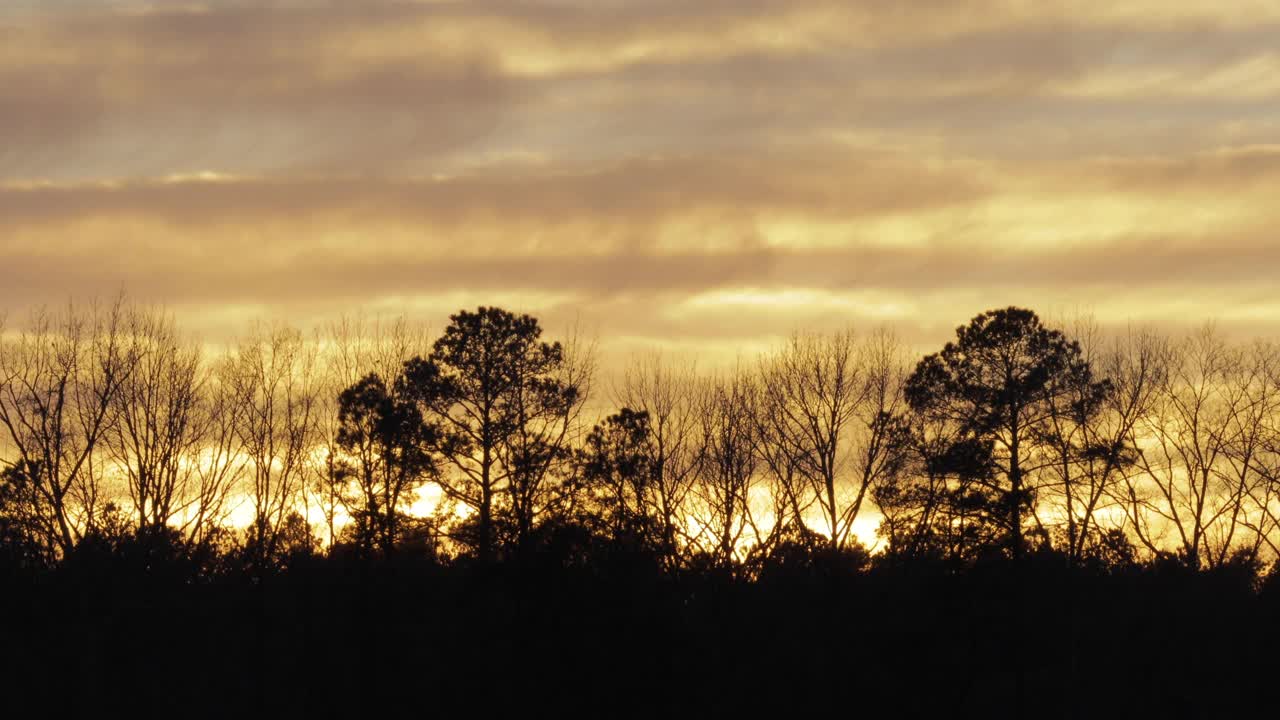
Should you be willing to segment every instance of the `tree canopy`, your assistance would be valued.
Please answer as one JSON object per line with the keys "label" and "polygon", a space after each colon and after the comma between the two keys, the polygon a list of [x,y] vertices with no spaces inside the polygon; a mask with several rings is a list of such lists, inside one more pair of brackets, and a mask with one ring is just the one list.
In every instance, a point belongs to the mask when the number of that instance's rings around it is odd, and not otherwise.
{"label": "tree canopy", "polygon": [[1033,311],[1012,307],[983,313],[956,330],[956,340],[947,343],[941,351],[922,358],[907,381],[904,394],[912,411],[924,422],[940,426],[944,440],[929,449],[929,472],[954,477],[970,491],[948,495],[948,500],[967,504],[980,513],[981,520],[997,527],[1009,551],[1017,556],[1025,551],[1024,533],[1029,519],[1038,534],[1048,537],[1043,519],[1034,512],[1041,473],[1053,463],[1053,420],[1065,404],[1084,423],[1098,412],[1111,384],[1096,379],[1077,342],[1068,339],[1061,331],[1045,327]]}

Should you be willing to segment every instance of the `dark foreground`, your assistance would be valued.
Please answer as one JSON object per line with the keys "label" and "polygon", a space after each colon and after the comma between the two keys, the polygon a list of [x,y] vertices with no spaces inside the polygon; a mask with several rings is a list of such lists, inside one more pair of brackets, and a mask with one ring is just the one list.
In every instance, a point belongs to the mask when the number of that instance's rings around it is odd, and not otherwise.
{"label": "dark foreground", "polygon": [[1028,558],[1017,569],[1007,561],[956,572],[937,567],[875,567],[858,573],[815,566],[773,569],[751,583],[708,571],[666,576],[640,562],[617,559],[605,572],[534,560],[483,569],[406,560],[374,564],[315,558],[269,576],[194,576],[189,566],[135,561],[88,565],[71,562],[42,574],[9,574],[4,586],[4,677],[12,707],[35,706],[74,717],[137,716],[424,717],[466,715],[657,717],[801,716],[818,710],[831,717],[1233,717],[1255,710],[1272,717],[1280,622],[1280,585],[1239,568],[1195,573],[1172,564],[1115,570],[1066,569],[1053,558]]}

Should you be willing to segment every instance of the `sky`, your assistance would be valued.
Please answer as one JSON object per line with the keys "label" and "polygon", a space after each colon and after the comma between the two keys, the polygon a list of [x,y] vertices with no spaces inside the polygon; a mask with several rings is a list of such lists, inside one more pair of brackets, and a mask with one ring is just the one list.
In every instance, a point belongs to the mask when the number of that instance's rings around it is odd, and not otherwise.
{"label": "sky", "polygon": [[912,344],[940,342],[982,309],[1018,304],[1048,315],[1091,312],[1106,326],[1215,321],[1230,334],[1280,336],[1280,4],[1270,0],[843,0],[458,0],[450,2],[4,0],[0,5],[0,308],[19,308],[118,292],[171,307],[187,326],[216,338],[240,331],[251,318],[282,318],[305,327],[346,312],[409,314],[442,326],[449,312],[486,303],[536,313],[550,329],[575,321],[595,334],[606,354],[655,347],[721,356],[767,345],[792,330],[889,325]]}

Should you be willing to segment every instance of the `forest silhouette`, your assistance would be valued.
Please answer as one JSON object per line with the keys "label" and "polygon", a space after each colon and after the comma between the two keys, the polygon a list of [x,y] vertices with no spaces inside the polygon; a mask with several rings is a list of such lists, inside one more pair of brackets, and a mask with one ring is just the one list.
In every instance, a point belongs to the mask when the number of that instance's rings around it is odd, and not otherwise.
{"label": "forest silhouette", "polygon": [[362,716],[454,714],[716,717],[819,712],[917,717],[1231,717],[1268,708],[1280,618],[1280,355],[1270,342],[1232,343],[1209,328],[1174,338],[1143,329],[1108,335],[1086,320],[1053,327],[1028,309],[1009,307],[978,314],[937,352],[915,358],[889,333],[798,333],[758,360],[710,373],[655,355],[637,359],[603,392],[589,341],[546,338],[538,319],[491,306],[457,312],[436,337],[406,323],[334,323],[314,339],[283,325],[261,325],[221,354],[185,337],[165,312],[123,301],[37,311],[4,334],[0,350],[0,570],[6,631],[3,676],[14,692],[67,714]]}

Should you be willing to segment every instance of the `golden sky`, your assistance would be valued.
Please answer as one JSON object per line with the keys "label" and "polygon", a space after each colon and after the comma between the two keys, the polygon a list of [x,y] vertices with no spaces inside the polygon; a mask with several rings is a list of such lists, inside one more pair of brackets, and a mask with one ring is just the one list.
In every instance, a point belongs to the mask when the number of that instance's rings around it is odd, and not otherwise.
{"label": "golden sky", "polygon": [[1091,310],[1103,323],[1217,321],[1230,333],[1276,334],[1280,321],[1280,4],[1270,0],[865,0],[491,0],[439,2],[328,1],[8,0],[0,4],[0,305],[10,308],[126,289],[132,296],[170,304],[189,326],[214,335],[238,331],[249,316],[284,317],[303,325],[347,311],[406,312],[442,323],[447,312],[482,303],[536,312],[552,327],[577,317],[612,350],[656,344],[705,351],[749,348],[795,328],[891,324],[908,340],[933,343],[983,308],[1019,303],[1049,314]]}

